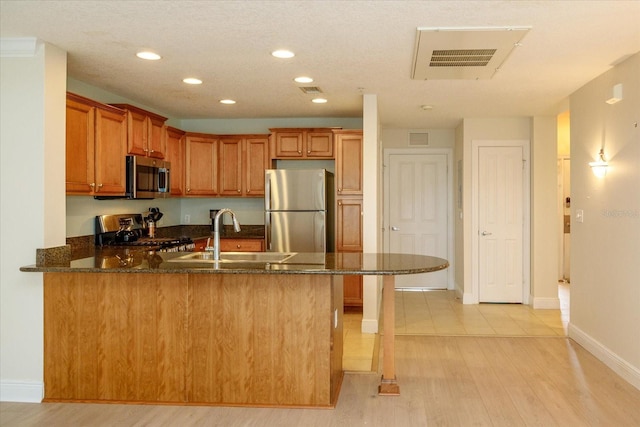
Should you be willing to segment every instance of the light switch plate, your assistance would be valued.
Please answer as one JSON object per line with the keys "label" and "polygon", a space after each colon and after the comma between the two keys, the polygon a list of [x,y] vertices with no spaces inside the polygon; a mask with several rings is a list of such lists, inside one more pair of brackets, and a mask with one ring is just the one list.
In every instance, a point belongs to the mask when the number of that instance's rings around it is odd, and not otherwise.
{"label": "light switch plate", "polygon": [[584,221],[584,211],[581,209],[577,209],[576,212],[576,217],[575,215],[576,222],[581,223],[585,222]]}

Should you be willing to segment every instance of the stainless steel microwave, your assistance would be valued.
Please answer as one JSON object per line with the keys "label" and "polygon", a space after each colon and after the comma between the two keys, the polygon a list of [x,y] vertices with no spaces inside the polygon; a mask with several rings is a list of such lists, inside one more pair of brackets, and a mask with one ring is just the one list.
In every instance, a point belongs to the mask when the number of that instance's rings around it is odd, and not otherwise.
{"label": "stainless steel microwave", "polygon": [[146,157],[130,155],[126,157],[126,197],[132,199],[142,199],[165,198],[170,196],[170,172],[171,166],[169,162],[159,159],[155,159]]}

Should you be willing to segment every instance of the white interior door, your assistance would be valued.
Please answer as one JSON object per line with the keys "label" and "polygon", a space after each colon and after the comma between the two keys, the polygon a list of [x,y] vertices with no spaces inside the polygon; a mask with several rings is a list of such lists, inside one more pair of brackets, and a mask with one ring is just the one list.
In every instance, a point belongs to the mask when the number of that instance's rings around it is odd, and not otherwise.
{"label": "white interior door", "polygon": [[[447,154],[390,154],[388,163],[389,171],[389,211],[389,252],[428,255],[448,259],[448,211]],[[446,270],[416,275],[396,275],[396,288],[423,288],[446,289],[448,284],[448,274]]]}
{"label": "white interior door", "polygon": [[522,147],[514,146],[490,147],[479,147],[478,168],[478,218],[479,302],[502,302],[519,303],[523,302],[524,271],[523,260],[524,207],[523,190],[524,169]]}

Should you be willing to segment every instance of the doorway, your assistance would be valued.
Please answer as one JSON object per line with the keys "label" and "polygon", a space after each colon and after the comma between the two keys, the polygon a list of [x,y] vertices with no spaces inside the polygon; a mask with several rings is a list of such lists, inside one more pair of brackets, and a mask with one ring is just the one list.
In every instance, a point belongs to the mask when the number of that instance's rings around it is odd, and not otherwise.
{"label": "doorway", "polygon": [[[452,220],[452,181],[451,170],[452,152],[448,149],[387,149],[385,155],[384,190],[385,194],[384,233],[384,241],[385,253],[409,253],[434,256],[446,259],[453,265]],[[401,275],[396,277],[396,288],[427,289],[453,289],[453,267],[442,271],[416,275]]]}
{"label": "doorway", "polygon": [[483,141],[474,140],[472,144],[472,204],[471,208],[472,216],[472,303],[487,302],[528,303],[530,290],[530,215],[529,140]]}
{"label": "doorway", "polygon": [[558,197],[558,210],[560,217],[561,229],[559,232],[559,248],[560,248],[558,280],[566,283],[570,283],[570,267],[571,233],[570,190],[570,158],[562,156],[558,160]]}

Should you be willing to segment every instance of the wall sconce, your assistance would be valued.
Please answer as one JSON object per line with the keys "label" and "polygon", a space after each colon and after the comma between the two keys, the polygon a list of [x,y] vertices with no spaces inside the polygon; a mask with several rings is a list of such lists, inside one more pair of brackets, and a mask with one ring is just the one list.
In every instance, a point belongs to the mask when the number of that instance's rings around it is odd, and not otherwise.
{"label": "wall sconce", "polygon": [[606,175],[608,166],[608,162],[604,158],[604,151],[602,148],[599,152],[599,160],[589,163],[589,165],[592,169],[593,172],[596,177],[601,178]]}

